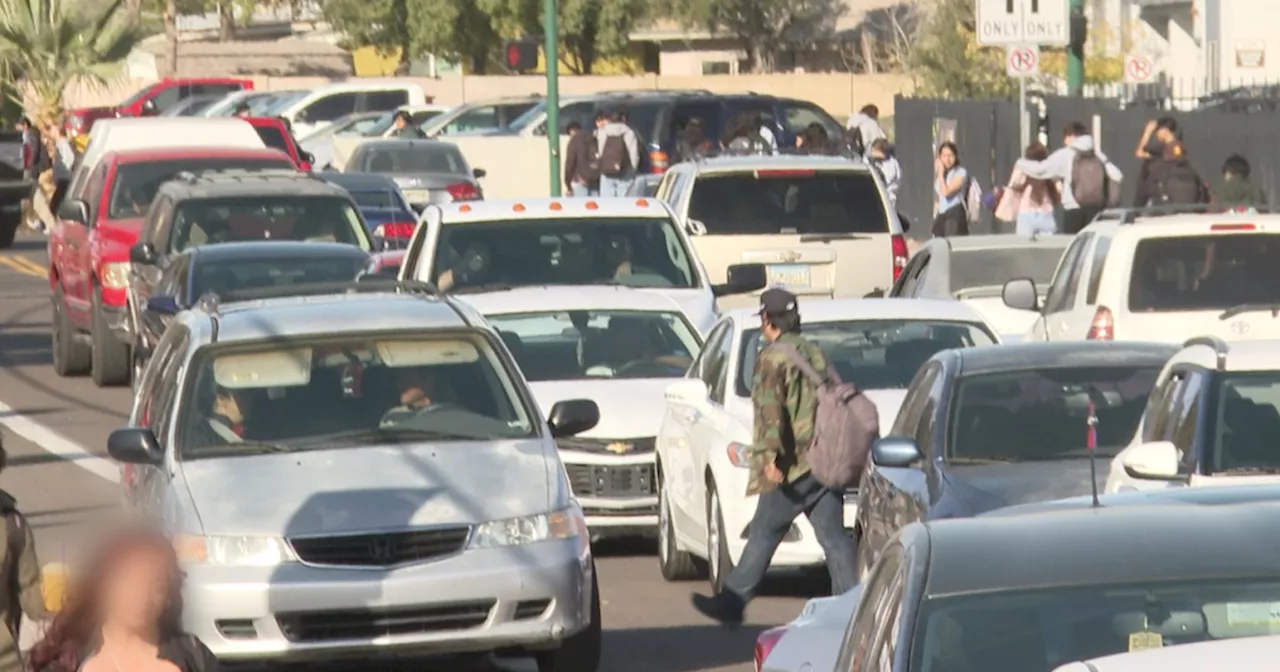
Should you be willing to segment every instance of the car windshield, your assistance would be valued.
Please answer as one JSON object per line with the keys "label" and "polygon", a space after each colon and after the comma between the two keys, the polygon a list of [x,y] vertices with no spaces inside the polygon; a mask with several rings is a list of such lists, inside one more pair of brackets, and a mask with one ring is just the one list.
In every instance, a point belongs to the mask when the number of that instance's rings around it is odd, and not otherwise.
{"label": "car windshield", "polygon": [[[1013,462],[1088,458],[1091,434],[1099,456],[1113,456],[1133,439],[1160,366],[1078,366],[976,374],[961,377],[951,404],[946,457],[957,460]],[[1090,417],[1097,419],[1091,432]]]}
{"label": "car windshield", "polygon": [[282,156],[278,158],[190,158],[146,161],[118,165],[112,185],[108,211],[109,219],[139,218],[144,217],[159,188],[182,172],[198,173],[204,171],[236,169],[253,170],[282,169],[293,170],[295,165],[286,157]]}
{"label": "car windshield", "polygon": [[702,223],[710,235],[884,234],[890,231],[886,205],[870,171],[825,171],[778,169],[761,170],[700,175],[694,183],[689,206],[689,217]]}
{"label": "car windshield", "polygon": [[287,240],[333,242],[355,245],[366,251],[371,251],[371,244],[363,223],[355,207],[347,199],[329,196],[292,196],[282,193],[277,195],[191,200],[180,203],[174,216],[171,235],[171,246],[173,253],[206,244],[274,239]]}
{"label": "car windshield", "polygon": [[1221,311],[1243,304],[1280,304],[1280,265],[1275,262],[1280,256],[1280,234],[1246,234],[1152,238],[1141,240],[1136,246],[1129,292],[1129,309],[1135,312],[1155,312],[1212,310]]}
{"label": "car windshield", "polygon": [[164,83],[157,83],[142,89],[117,106],[121,108],[126,108],[132,106],[141,101],[148,99],[156,92],[163,88]]}
{"label": "car windshield", "polygon": [[[1222,374],[1215,418],[1211,423],[1214,428],[1209,473],[1280,473],[1280,450],[1277,450],[1276,437],[1280,435],[1280,371]],[[1180,416],[1195,418],[1199,405],[1197,400],[1188,408],[1181,411]],[[1191,445],[1196,437],[1174,437],[1177,445]],[[1184,422],[1179,424],[1193,431],[1201,423]]]}
{"label": "car windshield", "polygon": [[288,256],[284,257],[223,260],[213,263],[197,265],[192,283],[192,298],[199,297],[208,292],[222,294],[268,287],[350,281],[369,262],[366,256],[356,254],[322,256]]}
{"label": "car windshield", "polygon": [[[1274,634],[1278,626],[1274,605],[1280,602],[1280,581],[1260,579],[1187,578],[1173,583],[1149,583],[1010,591],[928,599],[922,603],[911,653],[911,672],[972,672],[986,670],[1007,670],[1021,672],[1049,672],[1069,662],[1117,654],[1151,646],[1171,646],[1199,642]],[[1154,644],[1144,644],[1139,638],[1156,640]]]}
{"label": "car windshield", "polygon": [[280,129],[274,126],[255,126],[255,129],[260,138],[268,148],[277,149],[289,155],[291,145]]}
{"label": "car windshield", "polygon": [[1007,281],[1018,278],[1030,278],[1039,286],[1046,286],[1051,282],[1054,271],[1066,247],[1040,245],[970,250],[952,249],[950,256],[950,288],[953,294],[980,288],[993,288],[998,292]]}
{"label": "car windshield", "polygon": [[368,146],[359,151],[348,166],[348,170],[371,173],[430,173],[460,175],[468,175],[470,171],[461,153],[454,144],[447,143],[401,141]]}
{"label": "car windshield", "polygon": [[[997,340],[983,325],[971,323],[921,320],[860,320],[852,321],[803,323],[803,334],[806,339],[818,346],[831,361],[843,380],[851,382],[863,389],[885,389],[906,388],[919,368],[935,354],[945,349],[992,345]],[[756,358],[762,346],[759,328],[745,331],[739,355],[739,376],[736,384],[738,396],[749,397],[753,386]]]}
{"label": "car windshield", "polygon": [[508,128],[512,131],[520,131],[530,124],[536,119],[542,116],[546,113],[546,102],[540,102],[530,107],[519,116],[510,122]]}
{"label": "car windshield", "polygon": [[535,427],[510,375],[488,340],[477,335],[450,335],[430,338],[380,335],[366,338],[273,341],[235,349],[217,349],[195,360],[180,420],[180,454],[187,459],[415,442],[503,440],[534,436]]}
{"label": "car windshield", "polygon": [[582,310],[486,316],[490,323],[498,330],[530,382],[587,379],[676,378],[683,376],[701,347],[695,331],[679,313],[612,310]]}
{"label": "car windshield", "polygon": [[278,116],[286,108],[305,97],[309,92],[304,90],[297,91],[287,91],[274,94],[270,103],[261,110],[261,116]]}
{"label": "car windshield", "polygon": [[437,250],[432,281],[440,284],[442,274],[450,272],[453,291],[476,290],[494,286],[515,287],[541,285],[619,285],[639,287],[687,288],[699,286],[692,259],[672,220],[666,217],[620,218],[563,218],[541,219],[521,218],[510,220],[444,225]]}

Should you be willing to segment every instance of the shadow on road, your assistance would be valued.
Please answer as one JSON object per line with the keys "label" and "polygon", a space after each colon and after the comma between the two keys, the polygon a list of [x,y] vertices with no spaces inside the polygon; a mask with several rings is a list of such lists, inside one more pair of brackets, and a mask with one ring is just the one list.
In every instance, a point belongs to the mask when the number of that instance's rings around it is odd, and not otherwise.
{"label": "shadow on road", "polygon": [[30,331],[16,332],[11,330],[0,334],[0,351],[3,355],[4,362],[12,366],[43,365],[50,365],[52,361],[51,341],[47,325],[42,325],[45,332]]}
{"label": "shadow on road", "polygon": [[709,624],[697,626],[677,626],[604,631],[603,656],[599,670],[611,672],[648,672],[655,669],[664,672],[693,672],[743,664],[749,665],[757,635],[765,629],[760,626],[746,626],[733,630]]}
{"label": "shadow on road", "polygon": [[[8,250],[12,252],[45,252],[48,248],[48,238],[43,236],[37,237],[33,235],[31,237],[21,236],[21,232],[19,236]],[[40,260],[34,260],[40,266],[43,262]]]}

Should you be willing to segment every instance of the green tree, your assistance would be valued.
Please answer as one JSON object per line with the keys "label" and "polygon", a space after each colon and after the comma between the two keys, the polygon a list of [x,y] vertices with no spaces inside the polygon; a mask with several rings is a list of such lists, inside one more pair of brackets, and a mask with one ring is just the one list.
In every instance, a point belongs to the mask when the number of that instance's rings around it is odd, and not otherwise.
{"label": "green tree", "polygon": [[643,0],[564,0],[560,3],[558,19],[561,59],[573,74],[590,75],[597,60],[625,55],[630,47],[630,35],[637,23],[652,17],[651,4]]}
{"label": "green tree", "polygon": [[1010,97],[1016,93],[1018,83],[1006,74],[1004,63],[1004,49],[979,47],[976,41],[974,0],[940,0],[932,8],[921,26],[907,59],[908,70],[915,80],[918,95],[963,99]]}
{"label": "green tree", "polygon": [[812,44],[828,39],[835,22],[846,10],[844,2],[837,0],[665,0],[663,14],[674,18],[687,27],[701,27],[717,34],[726,34],[736,39],[747,55],[748,65],[753,72],[765,73],[774,72],[782,53],[796,49],[808,49]]}
{"label": "green tree", "polygon": [[411,27],[409,21],[409,0],[326,0],[322,6],[322,13],[327,22],[336,30],[344,35],[348,48],[373,47],[385,55],[400,52],[401,68],[406,69],[412,54]]}
{"label": "green tree", "polygon": [[102,82],[107,68],[121,62],[137,45],[144,36],[125,9],[124,0],[116,0],[96,5],[70,0],[0,0],[0,58],[16,80],[24,83],[31,116],[46,123],[55,119],[62,110],[64,92],[69,84],[81,80]]}

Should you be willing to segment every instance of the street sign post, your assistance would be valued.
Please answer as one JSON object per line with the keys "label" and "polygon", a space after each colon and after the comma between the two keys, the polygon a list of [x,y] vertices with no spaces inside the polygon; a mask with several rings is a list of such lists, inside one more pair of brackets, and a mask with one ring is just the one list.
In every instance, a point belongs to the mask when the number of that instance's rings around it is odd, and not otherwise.
{"label": "street sign post", "polygon": [[1155,69],[1153,59],[1148,55],[1141,53],[1134,53],[1126,56],[1124,66],[1124,83],[1129,84],[1145,84],[1152,83],[1155,79]]}
{"label": "street sign post", "polygon": [[1029,121],[1027,113],[1026,96],[1026,77],[1039,75],[1040,67],[1040,50],[1038,45],[1019,45],[1007,47],[1005,63],[1007,75],[1018,79],[1019,85],[1019,122],[1021,147],[1025,147],[1029,142]]}
{"label": "street sign post", "polygon": [[1001,46],[1008,47],[1020,45],[1067,46],[1070,38],[1069,0],[976,0],[977,41],[980,46]]}

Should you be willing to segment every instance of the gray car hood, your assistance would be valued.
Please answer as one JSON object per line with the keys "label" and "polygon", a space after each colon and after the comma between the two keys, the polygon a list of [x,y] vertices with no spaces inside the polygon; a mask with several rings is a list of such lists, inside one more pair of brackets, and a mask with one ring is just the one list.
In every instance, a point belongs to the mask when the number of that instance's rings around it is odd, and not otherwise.
{"label": "gray car hood", "polygon": [[[948,510],[939,512],[945,517],[970,516],[1007,506],[1048,501],[1091,494],[1089,459],[1067,459],[1069,460],[980,465],[964,465],[946,464],[941,471],[947,483]],[[1105,480],[1110,458],[1099,455],[1099,479]]]}
{"label": "gray car hood", "polygon": [[288,536],[338,533],[450,524],[469,524],[546,512],[552,508],[550,480],[559,476],[539,439],[514,441],[439,443],[362,447],[188,461],[180,466],[205,534]]}

